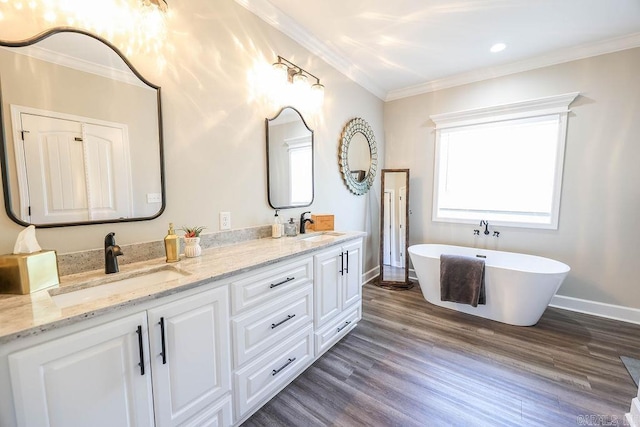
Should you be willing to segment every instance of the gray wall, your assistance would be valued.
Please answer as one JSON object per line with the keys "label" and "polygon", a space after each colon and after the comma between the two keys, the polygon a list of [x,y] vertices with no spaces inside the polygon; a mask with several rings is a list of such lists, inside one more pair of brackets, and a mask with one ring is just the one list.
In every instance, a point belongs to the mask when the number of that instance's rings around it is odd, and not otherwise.
{"label": "gray wall", "polygon": [[[411,171],[411,211],[410,243],[435,242],[472,246],[476,243],[482,247],[546,256],[567,263],[572,269],[558,294],[640,309],[640,294],[638,287],[640,274],[639,251],[640,224],[637,218],[640,208],[640,145],[637,140],[640,133],[640,73],[640,49],[632,49],[416,96],[386,103],[384,111],[386,149],[385,168],[409,167]],[[500,227],[500,238],[486,237],[474,241],[473,226],[431,222],[432,205],[435,126],[429,119],[430,115],[578,91],[582,93],[572,105],[569,117],[559,226],[558,230],[540,230]]]}
{"label": "gray wall", "polygon": [[[358,116],[368,121],[375,133],[381,156],[384,152],[383,119],[383,102],[296,43],[231,0],[172,0],[165,54],[166,64],[161,69],[155,55],[134,55],[130,59],[134,66],[151,81],[162,87],[167,193],[167,209],[159,219],[147,222],[100,225],[37,230],[37,235],[42,247],[56,249],[62,253],[102,247],[105,233],[115,230],[119,244],[157,240],[164,237],[169,222],[180,225],[206,225],[209,231],[217,231],[219,211],[230,211],[233,229],[272,223],[273,212],[268,205],[266,187],[266,151],[264,119],[275,115],[283,105],[271,105],[254,96],[251,72],[257,63],[273,63],[280,54],[320,77],[326,89],[323,110],[304,119],[315,132],[316,199],[308,211],[335,214],[336,229],[368,231],[365,245],[365,271],[377,265],[379,194],[379,176],[373,191],[364,196],[354,196],[344,185],[338,165],[338,146],[342,128],[352,118]],[[46,29],[45,25],[25,13],[24,22],[3,21],[0,31],[0,40],[19,40],[30,37]],[[17,234],[23,229],[1,212],[0,217],[0,253],[11,253]],[[283,218],[298,217],[303,209],[281,212]]]}

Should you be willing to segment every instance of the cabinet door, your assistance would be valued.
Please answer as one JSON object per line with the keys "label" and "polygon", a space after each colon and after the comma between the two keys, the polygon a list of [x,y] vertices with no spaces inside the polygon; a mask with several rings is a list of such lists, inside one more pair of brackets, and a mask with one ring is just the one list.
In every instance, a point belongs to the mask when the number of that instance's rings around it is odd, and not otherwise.
{"label": "cabinet door", "polygon": [[148,315],[150,328],[151,360],[153,371],[154,401],[157,427],[180,425],[194,415],[212,404],[230,390],[229,339],[228,333],[229,321],[227,287],[222,287],[176,301],[149,311]]}
{"label": "cabinet door", "polygon": [[[151,379],[149,367],[146,314],[140,313],[35,346],[9,355],[9,365],[18,426],[106,426],[153,426]],[[140,342],[142,347],[144,374],[140,365]],[[138,329],[143,336],[139,341]]]}
{"label": "cabinet door", "polygon": [[353,304],[361,300],[362,278],[362,244],[360,240],[355,242],[344,246],[343,248],[346,261],[345,264],[345,268],[348,273],[344,275],[343,300],[342,310]]}
{"label": "cabinet door", "polygon": [[314,268],[315,276],[314,283],[315,327],[319,327],[341,312],[341,282],[343,279],[342,252],[342,248],[338,247],[326,251],[319,254],[314,257]]}

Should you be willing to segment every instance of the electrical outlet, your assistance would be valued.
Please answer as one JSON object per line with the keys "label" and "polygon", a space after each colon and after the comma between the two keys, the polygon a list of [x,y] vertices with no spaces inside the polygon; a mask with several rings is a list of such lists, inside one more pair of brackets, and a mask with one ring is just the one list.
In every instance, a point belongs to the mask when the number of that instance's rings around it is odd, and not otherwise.
{"label": "electrical outlet", "polygon": [[219,217],[219,224],[220,230],[227,230],[231,229],[231,216],[230,212],[220,212]]}
{"label": "electrical outlet", "polygon": [[162,201],[162,197],[161,193],[147,193],[147,203],[151,204],[152,203],[161,203]]}

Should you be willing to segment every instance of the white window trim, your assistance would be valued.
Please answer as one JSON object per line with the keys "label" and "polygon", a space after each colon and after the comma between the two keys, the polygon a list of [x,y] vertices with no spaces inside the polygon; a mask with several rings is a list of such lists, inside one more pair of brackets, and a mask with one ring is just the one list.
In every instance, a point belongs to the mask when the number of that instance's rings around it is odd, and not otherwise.
{"label": "white window trim", "polygon": [[433,202],[432,221],[437,222],[475,224],[477,220],[470,220],[451,218],[445,218],[438,215],[439,210],[438,201],[439,177],[440,137],[442,129],[467,126],[517,119],[527,118],[558,114],[560,119],[556,163],[556,175],[554,180],[553,201],[551,212],[551,222],[547,224],[504,221],[491,221],[494,225],[513,227],[547,229],[558,229],[564,158],[567,128],[567,116],[570,111],[569,106],[580,93],[574,92],[565,94],[512,103],[448,113],[433,115],[429,117],[435,124],[436,140],[435,145]]}

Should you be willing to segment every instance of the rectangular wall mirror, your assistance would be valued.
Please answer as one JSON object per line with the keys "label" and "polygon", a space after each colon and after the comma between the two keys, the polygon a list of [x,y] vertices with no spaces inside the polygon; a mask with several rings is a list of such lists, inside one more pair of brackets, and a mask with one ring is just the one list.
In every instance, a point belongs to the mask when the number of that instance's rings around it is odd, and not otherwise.
{"label": "rectangular wall mirror", "polygon": [[379,284],[385,287],[403,289],[411,287],[408,276],[409,270],[409,260],[407,254],[409,235],[409,169],[382,169],[381,174],[382,191],[381,196],[381,209],[380,222],[381,226],[380,239],[380,273]]}

